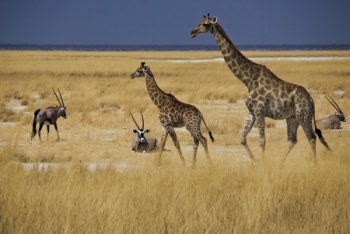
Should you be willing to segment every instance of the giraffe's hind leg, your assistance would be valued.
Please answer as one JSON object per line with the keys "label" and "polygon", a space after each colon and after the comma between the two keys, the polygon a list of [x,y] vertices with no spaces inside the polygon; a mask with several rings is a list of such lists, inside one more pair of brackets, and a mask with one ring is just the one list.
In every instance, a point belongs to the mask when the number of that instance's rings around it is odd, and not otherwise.
{"label": "giraffe's hind leg", "polygon": [[194,169],[196,162],[196,158],[198,146],[199,144],[199,140],[195,137],[193,137],[193,143],[194,141],[193,146],[193,157],[192,166]]}
{"label": "giraffe's hind leg", "polygon": [[243,145],[252,161],[255,162],[255,158],[250,149],[246,141],[247,136],[251,130],[255,122],[255,118],[253,114],[251,112],[248,116],[247,121],[240,139],[240,143]]}
{"label": "giraffe's hind leg", "polygon": [[309,121],[301,122],[300,123],[303,129],[312,149],[314,164],[317,165],[316,150],[316,136],[312,128],[312,120],[310,119]]}
{"label": "giraffe's hind leg", "polygon": [[194,152],[193,153],[193,167],[195,166],[196,160],[197,151],[199,143],[199,141],[202,145],[205,151],[206,157],[210,164],[211,164],[211,160],[209,154],[207,143],[207,139],[200,133],[202,132],[195,132],[197,133],[192,133],[193,141],[194,142],[193,147]]}
{"label": "giraffe's hind leg", "polygon": [[203,147],[205,151],[206,157],[211,163],[211,160],[209,154],[207,143],[207,139],[203,136],[201,134],[201,138],[199,140]]}
{"label": "giraffe's hind leg", "polygon": [[296,145],[297,141],[297,130],[299,126],[299,122],[295,119],[297,118],[288,118],[287,120],[286,118],[287,126],[287,132],[288,142],[290,142],[290,144],[287,151],[282,160],[281,165],[284,163],[288,155],[294,146]]}
{"label": "giraffe's hind leg", "polygon": [[263,160],[264,158],[265,160],[265,147],[266,143],[265,132],[265,117],[260,113],[256,115],[259,132],[259,142],[261,150]]}
{"label": "giraffe's hind leg", "polygon": [[304,131],[306,136],[309,141],[312,151],[314,161],[315,165],[317,165],[316,150],[316,136],[313,130],[312,129],[312,124],[310,120],[310,124],[300,124]]}

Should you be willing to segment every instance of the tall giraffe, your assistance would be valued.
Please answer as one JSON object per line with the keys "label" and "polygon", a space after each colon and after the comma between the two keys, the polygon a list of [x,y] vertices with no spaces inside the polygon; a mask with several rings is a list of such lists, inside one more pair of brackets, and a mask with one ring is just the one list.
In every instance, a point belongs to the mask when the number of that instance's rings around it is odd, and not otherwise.
{"label": "tall giraffe", "polygon": [[145,62],[141,62],[141,66],[131,75],[131,79],[138,77],[145,77],[148,93],[151,99],[158,108],[160,112],[159,114],[159,118],[163,128],[163,132],[158,160],[160,164],[161,156],[169,133],[179,154],[183,164],[185,165],[185,161],[183,156],[181,150],[174,128],[185,127],[190,132],[194,142],[193,149],[193,159],[192,166],[195,166],[197,150],[198,148],[199,142],[203,145],[207,159],[210,160],[210,158],[207,146],[207,140],[202,134],[200,128],[201,122],[202,120],[209,133],[212,143],[214,140],[212,134],[207,126],[201,113],[195,106],[189,104],[183,103],[178,100],[171,94],[166,93],[159,88],[149,67],[145,66]]}
{"label": "tall giraffe", "polygon": [[323,145],[330,150],[319,129],[317,129],[315,122],[315,133],[312,128],[312,121],[315,120],[315,114],[314,101],[304,87],[284,81],[279,78],[264,65],[257,64],[251,61],[247,58],[237,49],[218,22],[218,17],[210,18],[208,13],[191,32],[190,37],[193,38],[200,34],[212,33],[221,51],[225,61],[229,68],[237,78],[245,84],[248,89],[248,95],[245,102],[249,112],[247,121],[241,136],[240,142],[246,150],[252,161],[256,160],[248,145],[246,139],[256,120],[257,121],[259,132],[259,140],[263,158],[265,150],[265,117],[276,119],[286,119],[287,125],[287,134],[290,144],[287,152],[282,160],[282,164],[289,153],[297,142],[297,128],[301,125],[311,146],[313,152],[315,165],[317,164],[316,153],[316,133]]}

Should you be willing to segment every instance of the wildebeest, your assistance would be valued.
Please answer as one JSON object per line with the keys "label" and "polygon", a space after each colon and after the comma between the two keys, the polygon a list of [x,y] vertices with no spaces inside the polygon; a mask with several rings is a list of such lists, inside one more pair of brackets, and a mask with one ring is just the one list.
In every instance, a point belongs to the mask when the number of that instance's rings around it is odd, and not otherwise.
{"label": "wildebeest", "polygon": [[326,118],[320,119],[316,121],[317,126],[321,129],[323,130],[330,129],[341,129],[341,122],[346,122],[345,116],[344,115],[342,111],[335,101],[330,97],[324,96],[337,111],[337,113]]}
{"label": "wildebeest", "polygon": [[57,133],[57,141],[61,140],[60,139],[57,126],[57,119],[62,116],[65,120],[67,118],[66,109],[60,90],[58,88],[58,91],[60,95],[61,101],[60,100],[54,89],[52,88],[53,91],[60,105],[55,107],[50,106],[43,110],[39,109],[34,112],[33,120],[32,127],[33,125],[30,142],[31,144],[33,139],[37,132],[36,127],[37,121],[39,124],[39,129],[38,133],[40,141],[41,141],[41,130],[44,124],[45,125],[47,126],[47,141],[49,138],[49,125],[54,125],[55,128]]}
{"label": "wildebeest", "polygon": [[158,142],[156,138],[146,137],[145,138],[145,133],[149,133],[150,131],[149,129],[145,130],[144,127],[144,120],[142,112],[141,111],[142,123],[142,127],[140,128],[133,116],[131,112],[130,110],[130,114],[137,128],[132,131],[135,133],[132,141],[132,151],[135,152],[147,152],[151,151],[156,150],[158,146]]}

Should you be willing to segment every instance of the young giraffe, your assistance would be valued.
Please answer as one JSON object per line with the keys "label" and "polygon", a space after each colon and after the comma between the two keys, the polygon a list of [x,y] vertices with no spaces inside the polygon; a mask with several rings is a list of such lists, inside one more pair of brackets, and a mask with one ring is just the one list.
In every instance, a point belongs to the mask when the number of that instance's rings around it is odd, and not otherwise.
{"label": "young giraffe", "polygon": [[185,165],[185,161],[181,151],[180,146],[174,128],[185,127],[191,134],[194,142],[193,149],[193,159],[192,166],[195,166],[197,150],[199,142],[203,145],[207,158],[210,162],[210,158],[207,146],[207,140],[202,134],[200,128],[201,122],[202,120],[209,133],[212,143],[214,140],[212,134],[207,126],[201,113],[196,107],[179,101],[171,94],[166,93],[159,88],[149,67],[145,66],[145,62],[141,62],[141,66],[131,75],[131,79],[138,77],[145,77],[148,93],[151,99],[160,111],[159,116],[160,121],[163,127],[163,133],[160,147],[160,151],[158,159],[158,163],[160,163],[161,157],[166,141],[168,134],[170,135],[179,154],[183,164]]}
{"label": "young giraffe", "polygon": [[[199,23],[190,34],[191,39],[195,37],[199,34],[212,33],[222,53],[226,63],[235,76],[247,86],[248,90],[248,96],[245,101],[249,113],[247,121],[240,139],[240,143],[244,146],[252,161],[256,161],[246,141],[247,136],[256,120],[258,124],[260,146],[262,150],[262,154],[264,157],[265,145],[265,117],[276,119],[286,119],[287,125],[287,135],[290,142],[289,148],[281,163],[283,163],[289,153],[297,142],[297,130],[300,124],[310,143],[313,152],[315,165],[317,164],[316,153],[316,137],[312,127],[312,121],[315,120],[315,111],[313,99],[304,87],[287,82],[280,79],[265,66],[252,62],[247,58],[237,49],[218,22],[218,17],[210,18],[208,13]],[[321,131],[317,128],[315,122],[315,131],[323,145],[330,150],[325,140],[322,136]]]}

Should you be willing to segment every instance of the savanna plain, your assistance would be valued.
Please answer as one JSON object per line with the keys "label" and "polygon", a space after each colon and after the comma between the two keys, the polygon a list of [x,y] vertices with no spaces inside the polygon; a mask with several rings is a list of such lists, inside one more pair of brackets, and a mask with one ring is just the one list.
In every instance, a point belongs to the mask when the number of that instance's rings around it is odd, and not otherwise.
{"label": "savanna plain", "polygon": [[[258,160],[254,166],[238,140],[248,114],[244,102],[248,90],[229,70],[225,63],[209,60],[222,57],[219,52],[86,52],[52,51],[0,51],[0,233],[350,233],[350,145],[350,126],[348,122],[342,123],[343,129],[322,131],[332,151],[328,151],[317,139],[317,167],[313,163],[311,149],[302,129],[298,129],[298,142],[282,167],[280,163],[288,148],[286,122],[266,119],[266,151],[264,161],[261,156],[256,126],[249,135],[247,141]],[[314,99],[317,119],[334,114],[335,110],[324,97],[324,93],[331,96],[342,109],[346,117],[350,106],[350,51],[242,51],[247,57],[270,68],[280,79],[304,86]],[[186,161],[184,167],[169,136],[160,165],[155,163],[158,153],[131,153],[131,142],[135,125],[130,117],[129,109],[140,124],[142,110],[145,120],[145,128],[152,130],[148,135],[161,140],[162,129],[158,119],[158,110],[148,95],[144,78],[130,79],[130,75],[139,67],[140,61],[144,61],[151,69],[160,88],[177,97],[180,101],[194,105],[201,111],[216,141],[211,143],[206,130],[202,124],[203,135],[207,138],[212,165],[206,160],[203,148],[199,146],[196,168],[192,168],[192,138],[186,129],[175,129]],[[42,144],[37,136],[29,144],[34,110],[58,104],[51,87],[60,89],[67,109],[67,119],[59,118],[58,125],[61,141],[56,141],[57,135],[52,125],[48,140],[46,128],[42,129]],[[335,59],[312,59],[290,60],[291,57],[312,58],[339,58]],[[190,61],[205,59],[197,64]]]}

